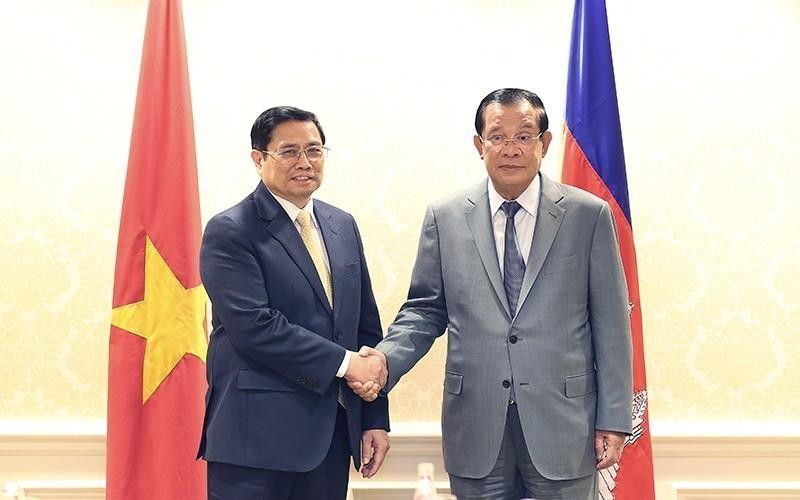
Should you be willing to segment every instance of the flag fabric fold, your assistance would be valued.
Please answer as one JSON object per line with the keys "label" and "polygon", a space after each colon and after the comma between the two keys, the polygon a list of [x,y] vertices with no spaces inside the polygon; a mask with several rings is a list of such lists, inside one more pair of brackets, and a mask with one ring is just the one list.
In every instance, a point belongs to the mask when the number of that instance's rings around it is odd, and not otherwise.
{"label": "flag fabric fold", "polygon": [[205,320],[206,298],[199,276],[199,251],[201,231],[194,132],[182,14],[180,0],[151,0],[148,10],[117,247],[109,351],[106,495],[109,500],[200,500],[206,498],[205,462],[195,460],[204,414],[206,335]]}
{"label": "flag fabric fold", "polygon": [[634,387],[632,421],[634,432],[627,440],[621,462],[600,473],[600,497],[604,500],[647,500],[655,498],[642,331],[642,321],[636,261],[623,146],[605,2],[601,0],[575,0],[568,75],[562,177],[564,183],[576,186],[603,198],[610,204],[616,223],[631,307],[630,319],[634,359],[633,368]]}

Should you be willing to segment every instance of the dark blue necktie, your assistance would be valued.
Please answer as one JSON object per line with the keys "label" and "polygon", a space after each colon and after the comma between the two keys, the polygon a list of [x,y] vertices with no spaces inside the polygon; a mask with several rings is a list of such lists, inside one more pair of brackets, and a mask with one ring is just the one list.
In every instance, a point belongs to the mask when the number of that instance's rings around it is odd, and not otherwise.
{"label": "dark blue necktie", "polygon": [[525,271],[525,264],[516,242],[516,231],[514,219],[516,213],[521,207],[517,201],[507,201],[502,203],[501,208],[506,215],[503,278],[503,281],[512,318],[517,310],[517,305]]}

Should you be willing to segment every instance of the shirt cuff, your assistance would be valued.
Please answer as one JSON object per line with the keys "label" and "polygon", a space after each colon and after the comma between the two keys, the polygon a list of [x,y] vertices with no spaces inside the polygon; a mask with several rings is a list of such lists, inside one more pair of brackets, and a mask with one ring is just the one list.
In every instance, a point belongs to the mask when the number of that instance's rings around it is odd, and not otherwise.
{"label": "shirt cuff", "polygon": [[336,378],[343,378],[346,373],[349,366],[351,356],[352,352],[346,349],[344,357],[340,366],[336,374]]}

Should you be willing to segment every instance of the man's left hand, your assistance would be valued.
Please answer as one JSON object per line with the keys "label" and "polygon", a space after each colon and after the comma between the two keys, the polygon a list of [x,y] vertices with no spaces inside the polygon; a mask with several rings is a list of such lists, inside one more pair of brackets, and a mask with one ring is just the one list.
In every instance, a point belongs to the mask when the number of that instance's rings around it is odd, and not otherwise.
{"label": "man's left hand", "polygon": [[595,430],[595,446],[597,462],[596,469],[601,470],[607,468],[619,462],[622,454],[625,437],[626,435],[622,433],[611,431]]}
{"label": "man's left hand", "polygon": [[361,473],[364,478],[370,478],[374,476],[380,468],[390,447],[388,432],[382,429],[372,429],[363,432],[361,444],[362,464]]}

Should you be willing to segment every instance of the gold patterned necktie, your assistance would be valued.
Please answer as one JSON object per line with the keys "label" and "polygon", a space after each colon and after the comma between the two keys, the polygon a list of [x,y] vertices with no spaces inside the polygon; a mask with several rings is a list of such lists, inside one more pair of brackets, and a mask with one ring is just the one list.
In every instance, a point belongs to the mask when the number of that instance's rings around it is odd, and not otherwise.
{"label": "gold patterned necktie", "polygon": [[321,281],[329,303],[332,307],[333,303],[331,274],[325,264],[320,246],[316,237],[314,228],[311,222],[311,217],[309,211],[301,210],[297,216],[296,221],[300,228],[300,235],[310,255]]}
{"label": "gold patterned necktie", "polygon": [[[315,228],[312,226],[310,213],[302,209],[295,220],[300,228],[300,235],[311,257],[322,283],[329,305],[333,306],[331,274],[325,264],[322,254],[321,249],[315,234]],[[341,380],[338,380],[338,403],[345,408]]]}

